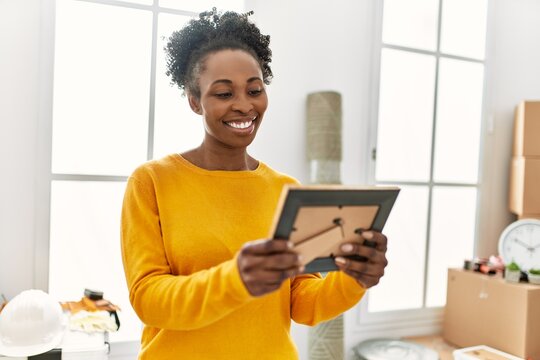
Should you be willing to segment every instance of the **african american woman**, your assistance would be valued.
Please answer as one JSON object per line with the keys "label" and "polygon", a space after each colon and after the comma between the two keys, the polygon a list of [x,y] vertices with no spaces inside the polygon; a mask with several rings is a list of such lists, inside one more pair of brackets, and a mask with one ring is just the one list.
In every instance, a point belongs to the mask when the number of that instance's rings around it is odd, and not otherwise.
{"label": "african american woman", "polygon": [[378,243],[375,249],[356,243],[344,244],[343,253],[363,255],[369,262],[359,262],[340,257],[335,260],[339,269],[323,277],[319,274],[305,274],[298,255],[286,240],[266,239],[283,185],[298,182],[293,178],[277,171],[249,155],[247,148],[254,140],[263,120],[268,104],[266,88],[272,78],[269,36],[263,35],[247,15],[233,12],[218,13],[214,10],[203,13],[171,36],[167,45],[168,75],[185,94],[192,110],[200,116],[206,133],[198,148],[144,163],[128,179],[122,213],[122,255],[132,306],[144,324],[139,359],[298,359],[298,353],[290,334],[291,321],[311,325],[334,318],[356,304],[370,287],[378,283],[386,265],[386,237],[379,232],[365,231],[362,236]]}

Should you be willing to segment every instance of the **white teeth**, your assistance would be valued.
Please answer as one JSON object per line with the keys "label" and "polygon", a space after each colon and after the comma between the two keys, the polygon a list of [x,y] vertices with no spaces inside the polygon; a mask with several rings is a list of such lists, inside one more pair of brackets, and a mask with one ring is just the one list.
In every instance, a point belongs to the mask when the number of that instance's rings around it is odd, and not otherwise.
{"label": "white teeth", "polygon": [[244,129],[250,126],[252,126],[251,125],[253,121],[251,120],[252,121],[244,122],[228,122],[227,124],[235,128],[242,129]]}

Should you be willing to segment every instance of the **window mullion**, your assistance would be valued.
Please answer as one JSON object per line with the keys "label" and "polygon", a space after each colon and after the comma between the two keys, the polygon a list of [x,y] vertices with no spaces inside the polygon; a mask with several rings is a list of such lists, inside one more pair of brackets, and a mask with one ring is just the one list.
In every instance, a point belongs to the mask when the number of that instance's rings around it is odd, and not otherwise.
{"label": "window mullion", "polygon": [[128,176],[114,175],[102,175],[80,174],[60,174],[54,173],[50,176],[52,181],[87,181],[118,182],[124,182],[128,180]]}
{"label": "window mullion", "polygon": [[147,160],[151,160],[153,157],[154,150],[155,108],[156,80],[157,45],[158,23],[159,14],[158,9],[158,0],[154,0],[153,8],[152,12],[153,16],[152,25],[152,40],[151,57],[150,80],[149,107],[148,127],[147,150]]}
{"label": "window mullion", "polygon": [[442,0],[439,0],[437,35],[437,49],[435,69],[435,74],[433,116],[431,151],[430,174],[429,178],[427,226],[426,242],[424,264],[424,283],[423,308],[426,307],[427,298],[429,259],[431,236],[431,223],[433,199],[434,176],[435,154],[435,146],[437,122],[437,112],[438,90],[440,55],[440,46],[442,23]]}
{"label": "window mullion", "polygon": [[406,46],[402,46],[393,44],[382,43],[382,48],[404,51],[414,53],[428,55],[433,55],[451,59],[464,61],[483,64],[484,62],[483,60],[467,57],[456,55],[445,53],[439,51],[435,51],[420,49],[411,48]]}
{"label": "window mullion", "polygon": [[55,34],[55,14],[56,10],[54,0],[44,0],[41,7],[40,42],[40,66],[39,73],[40,77],[38,129],[37,134],[36,191],[35,217],[36,221],[35,234],[35,245],[33,253],[33,262],[27,266],[34,266],[34,287],[48,292],[49,279],[50,211],[52,143],[53,86]]}

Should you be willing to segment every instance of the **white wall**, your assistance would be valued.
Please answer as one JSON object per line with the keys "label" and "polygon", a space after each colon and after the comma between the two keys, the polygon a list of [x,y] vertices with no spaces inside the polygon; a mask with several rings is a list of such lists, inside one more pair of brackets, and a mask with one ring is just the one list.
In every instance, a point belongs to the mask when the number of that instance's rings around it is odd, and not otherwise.
{"label": "white wall", "polygon": [[342,93],[343,119],[343,147],[342,182],[356,184],[365,183],[367,166],[365,148],[368,132],[368,107],[370,91],[370,62],[372,31],[372,1],[358,1],[336,0],[329,8],[327,0],[270,1],[246,0],[246,9],[255,11],[253,18],[264,34],[270,34],[273,56],[272,67],[275,78],[269,88],[269,107],[257,139],[252,146],[253,153],[278,169],[297,177],[304,182],[308,182],[309,170],[305,149],[305,107],[307,93],[324,90],[334,90]]}
{"label": "white wall", "polygon": [[38,114],[39,103],[40,31],[40,0],[0,0],[0,152],[2,159],[0,170],[0,289],[7,297],[11,297],[23,290],[34,286],[35,199]]}
{"label": "white wall", "polygon": [[489,132],[485,138],[483,170],[484,183],[480,217],[478,252],[482,257],[497,253],[498,238],[505,226],[516,218],[509,213],[507,199],[512,140],[514,107],[522,100],[540,100],[540,20],[540,2],[536,0],[491,0],[489,12],[489,28],[487,74],[486,88],[487,96],[486,116],[493,120],[493,131]]}

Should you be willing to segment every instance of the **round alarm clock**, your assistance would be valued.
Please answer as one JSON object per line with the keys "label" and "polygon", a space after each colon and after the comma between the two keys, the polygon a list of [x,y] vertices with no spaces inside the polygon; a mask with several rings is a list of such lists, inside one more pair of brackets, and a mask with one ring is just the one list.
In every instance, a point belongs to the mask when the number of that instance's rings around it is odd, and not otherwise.
{"label": "round alarm clock", "polygon": [[505,228],[500,237],[498,247],[499,253],[506,264],[513,262],[517,263],[522,271],[526,271],[532,268],[540,268],[540,220],[532,219],[522,219],[512,223]]}

